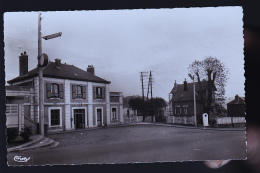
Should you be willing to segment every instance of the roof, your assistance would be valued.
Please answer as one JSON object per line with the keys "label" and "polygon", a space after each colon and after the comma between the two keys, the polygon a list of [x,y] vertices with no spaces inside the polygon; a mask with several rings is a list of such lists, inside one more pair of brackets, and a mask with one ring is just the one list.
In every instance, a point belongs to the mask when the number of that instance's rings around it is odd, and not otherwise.
{"label": "roof", "polygon": [[11,90],[22,91],[28,90],[29,91],[31,87],[29,86],[19,86],[13,85],[11,86],[5,86],[6,91],[7,90]]}
{"label": "roof", "polygon": [[233,100],[226,104],[245,104],[245,102],[243,98],[236,95],[234,100]]}
{"label": "roof", "polygon": [[[188,90],[184,91],[184,84],[177,84],[177,91],[175,87],[174,86],[172,90],[171,91],[171,92],[173,95],[172,101],[174,102],[185,101],[192,101],[194,100],[193,91],[193,83],[187,83],[187,89]],[[206,81],[201,81],[201,84],[202,90],[207,90],[207,86],[208,82]],[[199,83],[197,82],[195,82],[195,87],[197,93],[199,90]],[[197,100],[199,100],[199,97],[196,97]]]}
{"label": "roof", "polygon": [[[68,79],[72,80],[85,81],[103,83],[112,83],[93,74],[83,70],[75,66],[66,64],[61,64],[61,68],[57,67],[56,66],[54,62],[49,62],[47,66],[43,68],[43,77],[47,77],[63,79]],[[11,80],[7,81],[8,83],[12,83],[21,81],[32,78],[38,76],[38,67],[36,67],[23,76],[19,76]]]}

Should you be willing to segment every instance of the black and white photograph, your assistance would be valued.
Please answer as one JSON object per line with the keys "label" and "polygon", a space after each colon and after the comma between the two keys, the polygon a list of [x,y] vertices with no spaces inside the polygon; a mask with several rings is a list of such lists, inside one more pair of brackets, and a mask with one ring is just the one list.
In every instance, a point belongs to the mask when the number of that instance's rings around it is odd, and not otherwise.
{"label": "black and white photograph", "polygon": [[4,35],[7,147],[7,156],[8,166],[34,165],[60,165],[138,163],[175,162],[217,160],[226,160],[224,164],[231,160],[246,160],[247,154],[245,107],[245,96],[243,18],[243,8],[238,6],[228,7],[180,8],[117,10],[57,11],[9,12],[4,13]]}

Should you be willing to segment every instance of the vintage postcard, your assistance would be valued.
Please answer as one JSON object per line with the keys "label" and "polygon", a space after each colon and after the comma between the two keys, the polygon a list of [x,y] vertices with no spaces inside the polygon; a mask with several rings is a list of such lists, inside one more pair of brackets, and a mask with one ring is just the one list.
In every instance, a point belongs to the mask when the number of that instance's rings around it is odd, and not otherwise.
{"label": "vintage postcard", "polygon": [[8,12],[4,14],[5,69],[6,75],[6,112],[8,166],[25,165],[103,164],[126,163],[147,163],[162,162],[246,159],[244,68],[243,7],[208,7],[206,8],[143,9],[129,10],[62,11],[50,12]]}

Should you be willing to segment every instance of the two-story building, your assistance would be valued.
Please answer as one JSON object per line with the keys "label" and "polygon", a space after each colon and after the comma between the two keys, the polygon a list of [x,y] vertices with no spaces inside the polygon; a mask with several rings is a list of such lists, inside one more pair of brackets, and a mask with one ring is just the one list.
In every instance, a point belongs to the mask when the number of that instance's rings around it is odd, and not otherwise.
{"label": "two-story building", "polygon": [[[95,75],[95,68],[90,64],[85,71],[73,65],[62,63],[60,59],[55,59],[55,62],[50,62],[43,68],[44,102],[44,124],[47,124],[49,131],[56,130],[71,130],[81,128],[86,128],[97,127],[105,124],[110,125],[123,123],[123,97],[121,92],[110,92],[110,81],[108,81]],[[27,105],[26,109],[27,111],[22,110],[23,116],[34,122],[39,122],[39,71],[38,67],[28,71],[28,55],[24,51],[19,58],[19,63],[20,73],[18,77],[8,81],[10,86],[5,87],[9,93],[8,87],[25,87],[27,92],[28,100],[25,102],[18,103],[16,99],[12,99],[12,103],[7,100],[7,105],[16,104],[16,105],[20,104]],[[25,90],[20,88],[20,90],[25,91]],[[12,97],[16,96],[14,93]],[[25,107],[22,105],[21,109]]]}
{"label": "two-story building", "polygon": [[[181,124],[194,124],[194,87],[193,89],[194,84],[193,83],[189,83],[188,84],[186,80],[181,84],[177,84],[175,80],[174,86],[171,91],[170,94],[169,110],[167,120],[168,123]],[[195,81],[196,97],[196,115],[198,124],[202,123],[203,106],[201,103],[201,99],[197,93],[199,92],[199,83]],[[204,99],[206,99],[208,82],[206,81],[201,81],[201,91],[203,94]]]}

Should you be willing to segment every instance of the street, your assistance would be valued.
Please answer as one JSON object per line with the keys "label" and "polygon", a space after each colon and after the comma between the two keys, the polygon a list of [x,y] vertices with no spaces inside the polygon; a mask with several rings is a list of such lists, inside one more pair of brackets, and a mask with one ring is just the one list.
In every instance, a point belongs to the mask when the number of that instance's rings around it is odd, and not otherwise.
{"label": "street", "polygon": [[[135,126],[131,126],[110,128],[86,131],[59,134],[49,135],[48,137],[61,143],[55,148],[42,148],[8,153],[8,165],[28,165],[26,164],[41,165],[71,164],[94,163],[118,163],[141,162],[185,161],[198,160],[242,159],[246,159],[246,146],[245,131],[231,131],[209,130],[171,127],[148,125],[137,125]],[[30,157],[31,161],[27,163],[20,163],[13,161],[14,156]]]}

